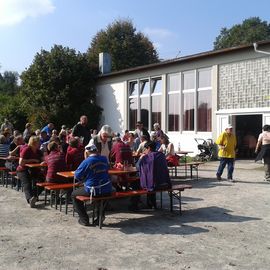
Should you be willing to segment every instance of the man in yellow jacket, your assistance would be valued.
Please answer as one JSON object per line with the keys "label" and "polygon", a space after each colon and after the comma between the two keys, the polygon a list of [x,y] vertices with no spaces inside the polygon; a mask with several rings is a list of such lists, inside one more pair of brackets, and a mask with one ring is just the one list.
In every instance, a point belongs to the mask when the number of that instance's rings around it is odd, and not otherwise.
{"label": "man in yellow jacket", "polygon": [[221,176],[226,165],[227,165],[227,171],[228,169],[227,178],[228,180],[233,182],[234,160],[235,162],[235,152],[237,144],[236,136],[234,135],[232,131],[233,127],[230,125],[228,125],[225,130],[226,131],[222,132],[216,141],[216,145],[217,144],[219,148],[218,155],[220,159],[220,164],[217,171],[216,175],[218,180],[221,180]]}

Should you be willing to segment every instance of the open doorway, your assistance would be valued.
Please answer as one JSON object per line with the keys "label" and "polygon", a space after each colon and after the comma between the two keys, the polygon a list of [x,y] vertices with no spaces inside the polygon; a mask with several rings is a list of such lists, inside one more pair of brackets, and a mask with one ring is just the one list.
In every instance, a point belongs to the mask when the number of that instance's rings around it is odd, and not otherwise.
{"label": "open doorway", "polygon": [[239,115],[235,116],[235,124],[236,128],[235,133],[237,137],[238,147],[238,152],[237,157],[239,158],[243,158],[252,159],[255,157],[254,152],[257,140],[258,137],[262,130],[262,114],[257,114],[259,115]]}

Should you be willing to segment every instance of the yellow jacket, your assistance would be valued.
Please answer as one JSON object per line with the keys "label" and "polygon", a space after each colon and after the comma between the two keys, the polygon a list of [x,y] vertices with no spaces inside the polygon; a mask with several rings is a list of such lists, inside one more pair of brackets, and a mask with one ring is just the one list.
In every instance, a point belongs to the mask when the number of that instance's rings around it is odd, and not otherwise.
{"label": "yellow jacket", "polygon": [[216,141],[216,143],[217,145],[224,146],[224,149],[223,149],[219,147],[218,155],[219,157],[230,158],[235,158],[235,151],[237,143],[236,136],[233,134],[229,134],[226,132],[222,132]]}

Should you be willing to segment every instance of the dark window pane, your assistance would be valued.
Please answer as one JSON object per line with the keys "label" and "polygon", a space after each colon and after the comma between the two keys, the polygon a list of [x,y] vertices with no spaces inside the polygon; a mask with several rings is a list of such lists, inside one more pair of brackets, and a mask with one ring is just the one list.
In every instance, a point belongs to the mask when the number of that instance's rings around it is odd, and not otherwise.
{"label": "dark window pane", "polygon": [[129,128],[130,130],[134,130],[136,126],[137,118],[138,105],[137,104],[137,98],[129,98]]}
{"label": "dark window pane", "polygon": [[129,95],[132,96],[138,95],[138,83],[136,82],[130,82],[129,87]]}
{"label": "dark window pane", "polygon": [[150,84],[148,80],[146,81],[141,81],[141,95],[150,94]]}
{"label": "dark window pane", "polygon": [[142,97],[140,98],[141,102],[141,120],[145,128],[148,129],[149,127],[149,97]]}
{"label": "dark window pane", "polygon": [[211,116],[212,112],[211,95],[211,91],[209,90],[206,91],[198,91],[198,118],[197,116],[198,122],[198,131],[211,131]]}
{"label": "dark window pane", "polygon": [[157,123],[161,124],[161,107],[162,109],[161,102],[161,98],[162,96],[160,95],[156,95],[158,96],[152,96],[152,111],[151,115],[152,119],[152,124]]}
{"label": "dark window pane", "polygon": [[191,93],[184,93],[184,115],[183,119],[184,125],[184,130],[194,130],[194,94],[193,92]]}
{"label": "dark window pane", "polygon": [[180,108],[179,99],[179,94],[172,94],[168,95],[168,130],[171,131],[179,131]]}
{"label": "dark window pane", "polygon": [[152,82],[153,86],[152,90],[153,89],[152,93],[162,93],[162,83],[161,79],[153,79]]}

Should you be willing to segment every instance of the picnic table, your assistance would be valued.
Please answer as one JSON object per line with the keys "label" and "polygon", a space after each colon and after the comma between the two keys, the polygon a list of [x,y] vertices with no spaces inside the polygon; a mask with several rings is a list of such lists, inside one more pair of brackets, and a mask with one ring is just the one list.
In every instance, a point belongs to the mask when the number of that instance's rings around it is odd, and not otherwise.
{"label": "picnic table", "polygon": [[[177,151],[176,154],[177,155],[181,157],[184,156],[185,172],[185,178],[187,178],[187,164],[186,166],[187,162],[187,154],[192,153],[193,153],[193,151],[179,150],[181,151]],[[177,168],[175,168],[176,175],[177,177]]]}

